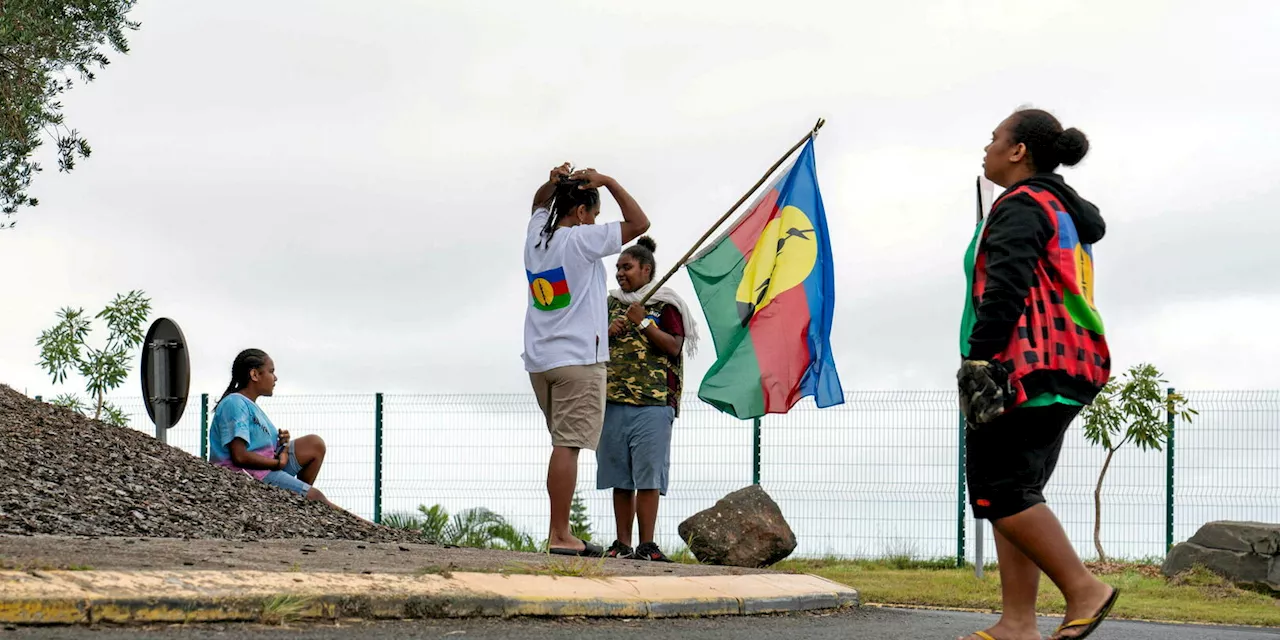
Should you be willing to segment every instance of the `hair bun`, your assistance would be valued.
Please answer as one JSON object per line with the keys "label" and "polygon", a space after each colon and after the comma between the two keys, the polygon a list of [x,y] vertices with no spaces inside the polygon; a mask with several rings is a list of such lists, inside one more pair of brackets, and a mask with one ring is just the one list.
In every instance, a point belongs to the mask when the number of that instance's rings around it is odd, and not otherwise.
{"label": "hair bun", "polygon": [[645,235],[637,239],[636,244],[647,249],[651,252],[656,252],[656,242],[649,236]]}
{"label": "hair bun", "polygon": [[1089,149],[1089,143],[1087,137],[1079,130],[1073,127],[1064,130],[1054,141],[1054,153],[1062,165],[1073,166],[1079,163],[1086,155]]}

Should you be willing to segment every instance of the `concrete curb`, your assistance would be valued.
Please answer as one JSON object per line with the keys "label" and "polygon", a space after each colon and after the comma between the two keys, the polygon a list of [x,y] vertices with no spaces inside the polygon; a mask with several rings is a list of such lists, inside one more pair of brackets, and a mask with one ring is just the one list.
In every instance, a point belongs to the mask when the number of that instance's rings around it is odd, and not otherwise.
{"label": "concrete curb", "polygon": [[818,576],[790,574],[764,574],[733,576],[595,578],[473,573],[409,574],[357,574],[239,571],[0,571],[0,623],[13,625],[130,624],[205,622],[275,622],[305,620],[544,616],[652,618],[692,616],[750,615],[859,607],[858,591]]}

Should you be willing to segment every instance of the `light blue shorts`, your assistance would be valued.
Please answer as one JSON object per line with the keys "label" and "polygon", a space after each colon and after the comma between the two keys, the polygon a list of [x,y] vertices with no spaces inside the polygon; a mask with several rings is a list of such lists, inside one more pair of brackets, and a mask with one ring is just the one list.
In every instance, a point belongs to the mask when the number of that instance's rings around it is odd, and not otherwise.
{"label": "light blue shorts", "polygon": [[300,480],[296,477],[303,467],[297,462],[294,444],[292,439],[287,446],[289,455],[289,460],[284,469],[270,472],[261,480],[265,483],[294,492],[305,497],[312,486]]}
{"label": "light blue shorts", "polygon": [[668,487],[672,430],[675,412],[671,406],[638,406],[614,403],[606,403],[603,428],[596,453],[598,467],[597,489],[646,490],[659,490],[661,495],[665,495]]}

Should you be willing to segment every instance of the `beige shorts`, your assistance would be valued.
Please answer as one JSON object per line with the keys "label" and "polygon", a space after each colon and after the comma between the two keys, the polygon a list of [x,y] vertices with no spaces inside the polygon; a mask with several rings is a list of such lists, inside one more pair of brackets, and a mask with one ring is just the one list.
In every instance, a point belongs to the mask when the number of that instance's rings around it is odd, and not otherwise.
{"label": "beige shorts", "polygon": [[546,419],[553,446],[596,450],[603,426],[605,404],[607,372],[605,362],[589,365],[566,366],[539,373],[531,373],[530,378],[539,405]]}

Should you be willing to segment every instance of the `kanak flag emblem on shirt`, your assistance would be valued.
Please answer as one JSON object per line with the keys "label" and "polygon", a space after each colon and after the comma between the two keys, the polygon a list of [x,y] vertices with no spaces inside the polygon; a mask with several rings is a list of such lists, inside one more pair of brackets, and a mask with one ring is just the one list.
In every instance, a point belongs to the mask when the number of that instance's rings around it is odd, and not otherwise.
{"label": "kanak flag emblem on shirt", "polygon": [[526,270],[529,283],[533,306],[538,310],[549,311],[568,307],[571,301],[571,296],[563,268],[557,268],[535,274]]}

